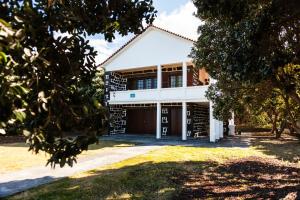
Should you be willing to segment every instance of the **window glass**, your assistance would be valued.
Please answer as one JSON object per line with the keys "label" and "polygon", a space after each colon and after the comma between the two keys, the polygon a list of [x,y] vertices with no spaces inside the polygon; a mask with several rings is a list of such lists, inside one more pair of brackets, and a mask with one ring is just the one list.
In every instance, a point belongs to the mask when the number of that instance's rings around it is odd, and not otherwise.
{"label": "window glass", "polygon": [[172,87],[176,87],[176,76],[172,75],[171,77],[170,75],[170,86]]}
{"label": "window glass", "polygon": [[138,90],[143,89],[144,89],[144,81],[142,80],[137,80],[137,88]]}
{"label": "window glass", "polygon": [[170,87],[182,87],[182,76],[180,75],[174,75],[170,76]]}
{"label": "window glass", "polygon": [[182,76],[180,75],[178,76],[177,77],[177,82],[176,86],[178,87],[182,87]]}
{"label": "window glass", "polygon": [[152,79],[146,79],[146,89],[151,89],[152,87]]}
{"label": "window glass", "polygon": [[157,88],[157,78],[154,78],[153,81],[153,88]]}

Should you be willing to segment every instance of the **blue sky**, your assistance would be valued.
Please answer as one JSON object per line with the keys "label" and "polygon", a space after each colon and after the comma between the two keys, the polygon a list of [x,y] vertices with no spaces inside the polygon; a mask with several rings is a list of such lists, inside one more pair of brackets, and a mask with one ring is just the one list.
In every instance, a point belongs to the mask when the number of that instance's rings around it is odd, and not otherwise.
{"label": "blue sky", "polygon": [[[200,20],[194,17],[193,13],[197,11],[193,4],[190,0],[153,0],[154,6],[158,12],[157,17],[154,22],[154,25],[174,32],[185,36],[193,39],[197,39],[197,29],[201,22]],[[130,35],[123,37],[117,36],[113,42],[109,43],[103,39],[102,35],[97,35],[89,38],[91,45],[95,47],[95,49],[98,53],[98,56],[96,58],[96,63],[99,64],[103,61],[119,48],[130,39],[134,35],[130,34]]]}
{"label": "blue sky", "polygon": [[190,1],[188,0],[154,0],[153,3],[154,6],[158,12],[158,13],[165,12],[169,13],[170,12],[178,8],[182,5],[183,5]]}

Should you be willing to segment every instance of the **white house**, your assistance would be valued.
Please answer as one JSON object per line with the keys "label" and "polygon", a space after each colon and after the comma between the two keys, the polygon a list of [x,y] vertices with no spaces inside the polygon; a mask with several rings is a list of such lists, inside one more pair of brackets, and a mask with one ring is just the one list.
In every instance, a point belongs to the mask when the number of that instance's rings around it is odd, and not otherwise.
{"label": "white house", "polygon": [[194,41],[185,37],[151,25],[144,30],[141,34],[137,35],[100,65],[105,68],[105,101],[111,115],[109,134],[152,134],[158,139],[169,136],[178,136],[185,140],[191,137],[209,136],[210,141],[213,142],[223,137],[223,122],[214,119],[212,113],[212,103],[205,97],[205,93],[211,81],[205,70],[200,70],[196,68],[189,57]]}

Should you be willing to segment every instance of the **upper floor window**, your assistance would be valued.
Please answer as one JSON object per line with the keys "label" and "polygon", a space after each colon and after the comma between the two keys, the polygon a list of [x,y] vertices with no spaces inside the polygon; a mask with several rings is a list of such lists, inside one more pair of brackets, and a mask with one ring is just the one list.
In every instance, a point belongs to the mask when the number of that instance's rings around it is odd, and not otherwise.
{"label": "upper floor window", "polygon": [[151,89],[152,87],[152,79],[146,79],[146,84],[144,85],[146,85],[145,89]]}
{"label": "upper floor window", "polygon": [[182,76],[180,75],[173,75],[171,76],[170,77],[170,86],[173,87],[182,87]]}
{"label": "upper floor window", "polygon": [[144,89],[144,80],[137,80],[137,88],[138,90],[143,89]]}
{"label": "upper floor window", "polygon": [[146,78],[144,79],[138,79],[134,82],[135,88],[133,88],[139,90],[146,89],[150,89],[157,88],[157,79],[155,78]]}
{"label": "upper floor window", "polygon": [[154,78],[153,81],[153,88],[157,88],[157,78]]}

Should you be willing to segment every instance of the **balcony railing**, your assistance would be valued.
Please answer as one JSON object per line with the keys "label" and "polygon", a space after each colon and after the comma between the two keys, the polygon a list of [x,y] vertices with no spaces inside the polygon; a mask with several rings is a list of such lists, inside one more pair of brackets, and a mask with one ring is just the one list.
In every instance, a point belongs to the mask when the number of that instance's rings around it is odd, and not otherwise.
{"label": "balcony railing", "polygon": [[170,88],[152,89],[138,90],[116,91],[110,92],[110,98],[109,103],[112,104],[145,103],[168,102],[179,102],[183,101],[194,102],[208,102],[207,98],[205,97],[205,93],[208,89],[208,85],[203,86],[184,87]]}

